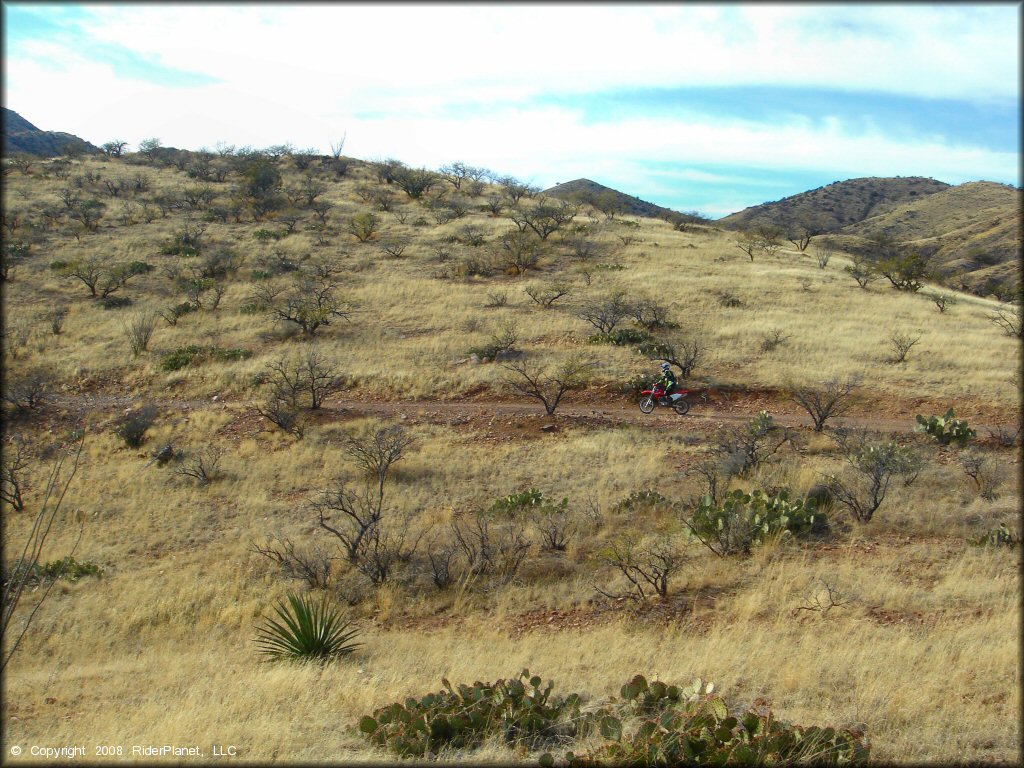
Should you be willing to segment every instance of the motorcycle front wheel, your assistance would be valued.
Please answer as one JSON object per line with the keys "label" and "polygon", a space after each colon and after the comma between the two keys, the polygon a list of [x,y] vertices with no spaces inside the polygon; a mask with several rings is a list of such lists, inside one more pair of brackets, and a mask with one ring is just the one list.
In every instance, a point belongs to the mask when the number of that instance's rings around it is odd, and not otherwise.
{"label": "motorcycle front wheel", "polygon": [[639,407],[642,412],[649,415],[655,408],[655,402],[653,396],[647,396],[639,401]]}
{"label": "motorcycle front wheel", "polygon": [[680,399],[674,402],[673,407],[675,411],[678,415],[686,415],[690,409],[690,405],[689,401],[684,398],[680,398]]}

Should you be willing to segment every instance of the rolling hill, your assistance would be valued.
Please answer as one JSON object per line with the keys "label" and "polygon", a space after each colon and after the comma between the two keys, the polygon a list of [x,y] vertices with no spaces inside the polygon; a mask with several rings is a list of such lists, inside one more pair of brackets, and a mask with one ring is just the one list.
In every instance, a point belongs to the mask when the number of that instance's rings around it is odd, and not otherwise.
{"label": "rolling hill", "polygon": [[867,240],[879,234],[911,245],[933,258],[935,273],[955,286],[988,295],[1008,281],[1019,282],[1019,255],[1021,251],[1021,192],[1011,186],[985,181],[971,182],[953,186],[932,179],[914,178],[865,178],[839,182],[777,201],[752,207],[718,220],[721,225],[739,230],[773,224],[785,232],[796,225],[808,222],[838,247],[853,252],[864,251]]}
{"label": "rolling hill", "polygon": [[3,108],[2,127],[3,155],[8,156],[12,154],[23,153],[44,156],[55,156],[63,154],[67,145],[72,144],[80,147],[81,151],[88,154],[95,154],[101,151],[98,147],[72,134],[53,131],[43,131],[10,109]]}
{"label": "rolling hill", "polygon": [[865,237],[880,234],[911,244],[933,257],[939,266],[951,274],[963,274],[969,285],[974,286],[992,277],[1000,278],[1008,276],[1015,271],[1021,248],[1021,228],[1020,224],[1021,192],[1011,186],[990,182],[971,182],[955,186],[872,217],[842,229],[844,234]]}
{"label": "rolling hill", "polygon": [[902,204],[926,197],[948,188],[948,184],[932,179],[920,177],[905,177],[886,178],[868,177],[841,181],[779,200],[747,208],[718,220],[718,224],[729,228],[740,229],[770,224],[785,228],[800,222],[813,222],[821,232],[835,232],[869,218],[886,212]]}
{"label": "rolling hill", "polygon": [[661,219],[676,223],[683,221],[706,221],[696,214],[683,213],[648,202],[585,178],[581,178],[554,186],[542,192],[546,195],[571,202],[589,204],[604,212]]}

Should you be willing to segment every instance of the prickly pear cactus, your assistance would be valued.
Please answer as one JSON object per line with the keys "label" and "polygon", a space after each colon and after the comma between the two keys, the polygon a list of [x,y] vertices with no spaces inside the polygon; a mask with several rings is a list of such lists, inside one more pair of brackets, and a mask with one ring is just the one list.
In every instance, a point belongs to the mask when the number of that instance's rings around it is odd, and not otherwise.
{"label": "prickly pear cactus", "polygon": [[917,425],[915,431],[932,435],[942,445],[947,445],[954,441],[960,448],[966,446],[969,441],[976,436],[976,431],[968,426],[966,421],[954,418],[954,412],[951,407],[943,416],[932,416],[927,419],[921,415],[916,416]]}

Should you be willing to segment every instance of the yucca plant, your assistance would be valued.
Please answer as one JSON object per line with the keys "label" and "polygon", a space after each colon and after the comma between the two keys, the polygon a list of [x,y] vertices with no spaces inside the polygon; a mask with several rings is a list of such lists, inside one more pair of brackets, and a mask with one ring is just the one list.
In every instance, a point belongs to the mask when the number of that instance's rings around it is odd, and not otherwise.
{"label": "yucca plant", "polygon": [[358,629],[350,628],[350,623],[342,621],[340,613],[327,603],[326,595],[318,604],[309,596],[298,596],[289,592],[286,603],[276,606],[276,611],[283,624],[268,616],[265,624],[258,629],[257,643],[259,650],[273,660],[289,659],[301,661],[318,661],[323,664],[353,652],[363,644],[350,642],[360,633]]}

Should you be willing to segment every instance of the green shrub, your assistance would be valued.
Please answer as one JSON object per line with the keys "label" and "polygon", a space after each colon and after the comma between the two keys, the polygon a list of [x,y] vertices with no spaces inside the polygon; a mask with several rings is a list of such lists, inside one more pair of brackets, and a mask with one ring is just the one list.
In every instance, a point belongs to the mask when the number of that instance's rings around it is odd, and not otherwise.
{"label": "green shrub", "polygon": [[827,531],[827,519],[816,508],[814,502],[801,499],[789,500],[788,491],[784,490],[775,495],[766,495],[757,489],[747,494],[740,489],[727,493],[719,506],[709,494],[701,497],[686,523],[691,532],[706,545],[721,556],[742,552],[749,553],[751,546],[761,544],[767,536],[786,533],[800,538]]}
{"label": "green shrub", "polygon": [[199,255],[199,247],[175,241],[169,241],[160,245],[160,253],[163,255],[173,255],[189,257]]}
{"label": "green shrub", "polygon": [[[751,707],[744,713],[730,714],[726,703],[699,679],[685,688],[656,681],[649,683],[639,674],[621,688],[622,699],[587,716],[606,742],[582,755],[566,754],[569,766],[706,764],[717,765],[867,764],[870,754],[870,743],[863,730],[797,726],[775,719],[770,709],[762,706]],[[553,756],[546,754],[539,760],[542,766],[554,765]],[[629,721],[635,724],[627,731]]]}
{"label": "green shrub", "polygon": [[350,622],[342,622],[340,613],[328,603],[326,593],[318,604],[309,596],[298,596],[289,592],[286,603],[274,607],[281,622],[266,617],[264,625],[258,629],[257,643],[260,651],[273,661],[281,660],[314,661],[325,663],[354,652],[362,644],[351,642],[359,633],[359,629],[350,629]]}
{"label": "green shrub", "polygon": [[453,686],[447,679],[443,679],[444,690],[384,706],[359,720],[358,727],[369,741],[403,757],[423,757],[436,755],[441,748],[462,749],[479,747],[490,736],[501,735],[507,743],[525,745],[531,748],[576,735],[580,720],[580,698],[576,693],[564,698],[551,696],[553,682],[542,687],[542,679],[523,670],[518,677],[491,683],[476,682],[471,686],[460,684]]}
{"label": "green shrub", "polygon": [[968,539],[968,543],[975,546],[986,546],[997,547],[1001,546],[1010,547],[1016,547],[1020,545],[1021,541],[1020,535],[1011,532],[1005,524],[1000,524],[998,528],[994,529],[975,537]]}
{"label": "green shrub", "polygon": [[25,577],[26,584],[35,585],[45,581],[53,581],[59,579],[74,582],[85,576],[92,576],[98,578],[103,575],[103,569],[93,562],[77,562],[73,556],[68,555],[61,559],[48,562],[44,566],[38,563],[28,564],[19,559],[13,569],[13,573],[5,573],[3,579],[5,583],[18,578],[28,567],[29,572]]}
{"label": "green shrub", "polygon": [[[818,763],[827,764],[865,764],[870,757],[870,743],[863,730],[797,726],[776,720],[769,708],[755,705],[743,713],[730,714],[726,702],[699,679],[684,687],[647,680],[638,674],[620,688],[621,698],[588,712],[582,712],[577,692],[563,698],[551,695],[553,685],[524,670],[517,678],[455,686],[443,679],[444,690],[384,706],[358,720],[358,729],[370,742],[400,756],[418,758],[435,757],[443,749],[472,749],[499,735],[506,743],[532,749],[570,739],[599,737],[605,741],[584,754],[566,753],[565,760],[570,766],[716,764],[726,765]],[[555,758],[548,752],[540,756],[540,766],[554,766]]]}
{"label": "green shrub", "polygon": [[40,568],[40,577],[44,579],[54,579],[61,578],[68,581],[74,582],[85,576],[93,576],[98,578],[103,575],[103,569],[95,563],[87,561],[80,563],[73,557],[69,555],[59,560],[50,561]]}
{"label": "green shrub", "polygon": [[132,305],[132,301],[130,297],[124,296],[108,296],[100,300],[100,305],[106,310],[123,308]]}
{"label": "green shrub", "polygon": [[161,368],[165,371],[174,371],[207,360],[212,360],[220,362],[227,362],[248,359],[252,356],[252,351],[237,348],[223,349],[211,346],[207,347],[196,345],[188,345],[172,351],[164,355],[161,361]]}
{"label": "green shrub", "polygon": [[650,510],[662,506],[671,506],[672,502],[657,491],[650,489],[631,492],[627,497],[617,502],[612,508],[612,512],[618,514],[630,514],[645,510]]}
{"label": "green shrub", "polygon": [[942,445],[947,445],[952,442],[956,442],[961,447],[966,446],[969,441],[976,436],[976,431],[968,426],[966,421],[954,418],[954,412],[951,407],[943,417],[933,416],[927,419],[921,415],[916,416],[917,425],[915,431],[931,435]]}
{"label": "green shrub", "polygon": [[653,377],[647,374],[637,374],[619,386],[619,391],[629,397],[631,401],[638,402],[641,398],[641,393],[645,390],[650,388]]}
{"label": "green shrub", "polygon": [[253,281],[263,281],[269,279],[273,276],[270,271],[262,270],[253,270],[251,277]]}
{"label": "green shrub", "polygon": [[278,231],[263,229],[259,229],[253,233],[254,238],[262,242],[270,240],[276,241],[282,239],[286,233]]}
{"label": "green shrub", "polygon": [[643,330],[626,328],[617,330],[609,333],[596,334],[588,338],[588,343],[593,344],[611,344],[617,346],[630,346],[638,344],[645,344],[651,342],[653,339],[649,333]]}
{"label": "green shrub", "polygon": [[187,345],[165,354],[161,361],[161,369],[165,371],[172,371],[179,370],[192,363],[194,359],[202,353],[203,348],[197,345]]}

